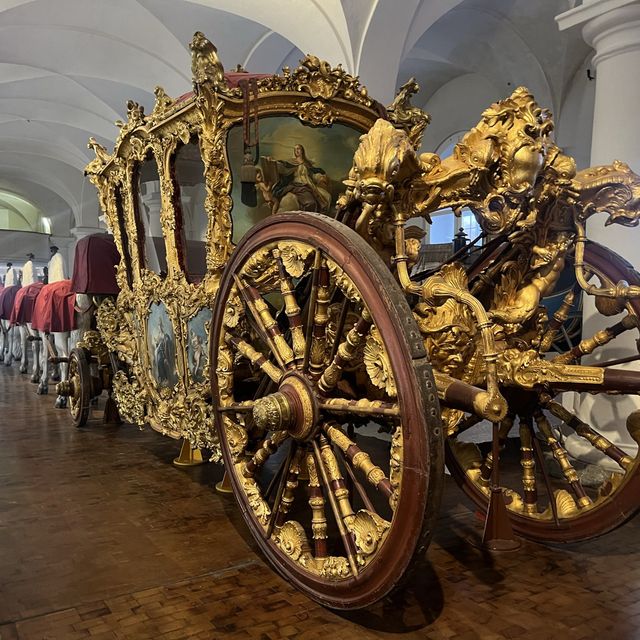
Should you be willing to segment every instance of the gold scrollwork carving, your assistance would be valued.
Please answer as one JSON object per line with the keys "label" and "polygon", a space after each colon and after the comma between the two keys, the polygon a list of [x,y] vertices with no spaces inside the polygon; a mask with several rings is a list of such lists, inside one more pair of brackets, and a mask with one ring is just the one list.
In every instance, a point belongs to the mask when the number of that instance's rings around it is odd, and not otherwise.
{"label": "gold scrollwork carving", "polygon": [[315,125],[329,125],[333,123],[338,116],[338,112],[333,109],[329,104],[321,100],[303,102],[299,107],[299,116],[302,121]]}

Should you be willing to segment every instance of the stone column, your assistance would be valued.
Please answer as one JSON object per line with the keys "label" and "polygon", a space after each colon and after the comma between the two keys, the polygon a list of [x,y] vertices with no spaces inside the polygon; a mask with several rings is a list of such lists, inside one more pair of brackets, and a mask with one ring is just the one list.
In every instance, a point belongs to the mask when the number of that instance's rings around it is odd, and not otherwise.
{"label": "stone column", "polygon": [[[556,17],[560,31],[581,25],[584,39],[595,49],[592,70],[595,75],[595,98],[591,157],[591,166],[610,164],[616,159],[626,162],[636,173],[640,173],[640,119],[638,107],[640,103],[640,3],[636,0],[584,0],[583,4]],[[635,453],[637,446],[626,431],[625,420],[629,413],[640,406],[636,399],[623,396],[594,397],[587,394],[573,394],[574,398],[564,400],[586,422],[627,451]],[[603,223],[605,216],[595,216],[588,222],[587,235],[590,239],[610,247],[639,268],[640,228],[629,228],[614,224],[605,228]],[[629,331],[607,347],[600,348],[593,357],[584,359],[584,364],[637,354],[636,339],[639,333]],[[590,336],[600,329],[613,324],[615,320],[600,316],[595,309],[593,297],[585,296],[583,315],[583,336]],[[578,457],[585,449],[582,439],[575,436],[569,450]],[[625,368],[639,369],[638,363],[632,363]]]}

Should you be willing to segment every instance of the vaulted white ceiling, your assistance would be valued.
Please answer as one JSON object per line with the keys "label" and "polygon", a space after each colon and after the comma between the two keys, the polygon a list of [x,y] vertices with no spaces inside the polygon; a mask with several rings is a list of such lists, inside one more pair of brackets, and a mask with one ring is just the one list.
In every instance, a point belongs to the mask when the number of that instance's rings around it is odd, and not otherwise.
{"label": "vaulted white ceiling", "polygon": [[[276,72],[284,65],[295,66],[303,53],[312,53],[361,77],[373,96],[384,102],[390,101],[397,86],[409,76],[416,76],[424,89],[419,104],[439,108],[449,87],[461,82],[489,101],[507,95],[514,86],[528,83],[543,103],[559,110],[576,71],[590,52],[577,33],[559,33],[552,18],[577,3],[571,0],[314,0],[0,0],[0,189],[24,197],[52,219],[54,234],[67,235],[72,226],[97,226],[96,193],[83,177],[83,168],[92,157],[85,144],[91,135],[111,149],[117,131],[112,122],[124,117],[126,100],[131,98],[151,109],[154,87],[161,84],[170,95],[179,95],[191,89],[189,42],[194,31],[202,30],[217,46],[226,69],[239,64],[254,72]],[[440,124],[443,132],[455,124]],[[445,109],[439,120],[450,118]]]}

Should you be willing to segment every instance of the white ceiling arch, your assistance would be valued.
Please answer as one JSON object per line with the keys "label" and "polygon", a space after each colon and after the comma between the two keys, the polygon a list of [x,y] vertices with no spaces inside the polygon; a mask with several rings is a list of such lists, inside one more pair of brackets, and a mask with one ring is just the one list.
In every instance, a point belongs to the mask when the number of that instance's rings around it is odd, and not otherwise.
{"label": "white ceiling arch", "polygon": [[551,0],[543,3],[519,0],[0,0],[0,183],[54,213],[57,234],[67,233],[70,225],[97,226],[96,193],[83,177],[82,168],[92,157],[85,144],[91,135],[110,148],[118,133],[113,121],[124,118],[129,97],[151,110],[154,86],[161,85],[175,97],[191,89],[189,42],[194,31],[201,30],[216,44],[225,67],[232,70],[238,63],[255,72],[276,73],[283,65],[295,66],[302,55],[310,52],[359,76],[374,98],[389,103],[398,85],[413,74],[423,86],[422,103],[436,95],[444,111],[440,117],[449,118],[445,97],[453,94],[454,87],[479,86],[486,79],[485,92],[501,97],[516,71],[524,69],[541,100],[557,108],[588,51],[577,32],[559,34],[552,17],[575,4],[576,0]]}
{"label": "white ceiling arch", "polygon": [[349,31],[342,5],[339,0],[311,0],[293,3],[289,0],[270,0],[266,2],[259,0],[185,0],[189,3],[211,6],[229,13],[257,22],[280,34],[305,53],[311,53],[334,64],[342,63],[346,70],[354,73],[354,60]]}

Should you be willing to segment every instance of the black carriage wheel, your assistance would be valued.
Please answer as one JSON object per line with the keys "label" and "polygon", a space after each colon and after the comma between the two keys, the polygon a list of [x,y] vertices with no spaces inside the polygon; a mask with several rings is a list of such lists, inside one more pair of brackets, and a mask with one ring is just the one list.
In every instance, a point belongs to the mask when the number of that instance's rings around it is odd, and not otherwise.
{"label": "black carriage wheel", "polygon": [[89,364],[86,352],[81,348],[74,348],[71,352],[69,357],[68,374],[68,382],[70,387],[69,406],[73,424],[78,428],[83,427],[87,422],[90,410],[91,390],[91,377]]}
{"label": "black carriage wheel", "polygon": [[210,337],[212,394],[224,462],[245,520],[265,555],[281,574],[309,596],[327,606],[344,609],[364,607],[389,593],[426,549],[437,515],[443,479],[443,444],[435,386],[418,329],[406,301],[388,268],[359,235],[336,221],[318,214],[294,213],[274,216],[253,229],[239,244],[223,274],[217,295]]}
{"label": "black carriage wheel", "polygon": [[[598,430],[598,425],[582,422],[575,413],[564,408],[559,397],[550,398],[549,389],[533,392],[528,400],[531,409],[528,415],[513,414],[502,423],[501,446],[520,446],[520,461],[511,460],[511,473],[501,458],[501,482],[513,528],[519,534],[534,541],[567,543],[590,539],[610,531],[628,520],[640,507],[640,454],[633,455],[608,442]],[[485,512],[488,503],[490,468],[487,464],[490,443],[476,444],[481,439],[472,435],[477,428],[470,419],[468,428],[463,427],[463,435],[458,431],[446,440],[446,464],[465,493]],[[595,243],[587,243],[585,254],[585,267],[596,282],[617,283],[622,280],[634,285],[640,285],[640,274],[622,258],[609,249]],[[585,446],[590,446],[590,454],[609,464],[606,473],[568,457],[563,445],[563,434],[577,434]],[[640,441],[640,410],[636,409],[628,415],[620,416],[621,427],[625,424],[633,440]],[[640,372],[625,372],[620,393],[636,393],[640,392]],[[626,306],[625,315],[632,319],[627,330],[635,331],[633,325],[640,317],[640,299],[631,299]],[[615,391],[616,367],[605,367],[605,375],[609,374],[614,382],[606,389],[591,389],[594,394]],[[512,425],[519,430],[520,440],[505,437]],[[607,324],[615,325],[621,321],[618,315]]]}

